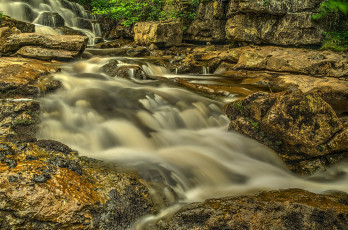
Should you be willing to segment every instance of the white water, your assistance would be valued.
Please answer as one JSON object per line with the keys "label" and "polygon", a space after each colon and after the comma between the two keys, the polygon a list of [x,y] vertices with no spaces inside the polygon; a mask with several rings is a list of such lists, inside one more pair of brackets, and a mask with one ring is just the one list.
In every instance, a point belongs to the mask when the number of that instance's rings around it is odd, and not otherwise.
{"label": "white water", "polygon": [[55,34],[52,29],[43,29],[42,26],[57,27],[57,22],[55,17],[46,14],[57,13],[65,20],[65,26],[81,31],[89,37],[89,45],[93,45],[95,37],[102,37],[99,23],[96,22],[96,17],[88,12],[80,5],[74,2],[70,2],[66,0],[0,0],[0,11],[18,20],[29,22],[35,24],[42,25],[35,29],[38,32],[51,34]]}
{"label": "white water", "polygon": [[[319,193],[329,190],[339,190],[348,192],[348,163],[343,163],[325,173],[306,178],[301,178],[289,172],[274,152],[262,145],[238,133],[227,132],[228,120],[221,110],[221,103],[182,89],[156,81],[146,81],[111,78],[99,72],[99,68],[109,60],[105,58],[94,58],[88,61],[81,61],[68,66],[60,73],[55,75],[65,86],[56,93],[43,98],[41,104],[44,111],[39,138],[58,140],[79,151],[81,155],[135,167],[144,178],[150,178],[156,170],[163,181],[184,197],[185,202],[199,201],[207,198],[251,193],[256,191],[295,187]],[[146,65],[147,72],[159,75],[159,70]],[[151,222],[151,216],[145,220]]]}

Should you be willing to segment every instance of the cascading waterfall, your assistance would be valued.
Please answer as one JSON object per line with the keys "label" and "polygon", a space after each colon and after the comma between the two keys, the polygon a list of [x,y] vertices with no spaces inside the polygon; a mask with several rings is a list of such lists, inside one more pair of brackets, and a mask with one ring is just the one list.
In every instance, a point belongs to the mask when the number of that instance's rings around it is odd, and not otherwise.
{"label": "cascading waterfall", "polygon": [[93,45],[96,37],[102,37],[100,25],[96,20],[96,16],[89,13],[80,5],[74,2],[70,2],[65,0],[14,0],[16,1],[8,0],[0,0],[0,10],[6,14],[18,20],[29,22],[39,25],[37,29],[37,32],[53,34],[58,34],[51,29],[43,29],[42,26],[52,27],[67,26],[80,31],[89,36],[89,45]]}
{"label": "cascading waterfall", "polygon": [[[100,67],[108,62],[111,58],[93,58],[87,61],[80,61],[66,66],[61,73],[54,75],[63,83],[63,87],[54,94],[48,95],[41,99],[43,114],[38,138],[58,140],[79,151],[83,155],[136,168],[140,175],[149,181],[154,178],[170,186],[188,202],[197,201],[212,197],[244,194],[257,191],[294,187],[320,193],[329,190],[339,190],[348,192],[348,164],[344,162],[325,172],[308,178],[299,177],[288,171],[275,153],[266,147],[240,134],[227,131],[228,120],[222,112],[222,101],[204,97],[162,81],[115,78],[110,77],[100,72]],[[158,68],[154,68],[142,61],[128,59],[133,65],[137,63],[149,74],[167,76]],[[156,217],[148,217],[139,222],[139,228]],[[123,58],[119,65],[125,65],[127,59]]]}

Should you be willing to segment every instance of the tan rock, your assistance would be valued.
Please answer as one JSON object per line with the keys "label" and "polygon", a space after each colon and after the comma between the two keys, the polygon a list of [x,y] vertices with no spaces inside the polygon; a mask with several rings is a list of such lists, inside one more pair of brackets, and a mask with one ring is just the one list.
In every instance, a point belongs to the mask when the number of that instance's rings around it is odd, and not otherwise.
{"label": "tan rock", "polygon": [[39,46],[43,48],[54,49],[60,49],[72,51],[77,51],[81,54],[87,46],[88,38],[84,36],[72,35],[52,35],[33,33],[23,33],[21,34],[16,34],[11,36],[7,38],[6,42],[0,46],[2,52],[6,53],[11,52],[15,52],[24,46]]}
{"label": "tan rock", "polygon": [[51,59],[58,60],[71,60],[79,56],[79,51],[73,51],[57,49],[50,49],[32,46],[24,46],[17,51],[16,54],[17,55],[27,58],[34,58],[42,60],[53,60]]}
{"label": "tan rock", "polygon": [[181,44],[182,40],[183,31],[183,27],[182,23],[178,22],[140,22],[135,24],[134,29],[135,36],[134,39],[136,43],[143,45],[149,45],[153,43],[160,47],[161,46],[169,47],[170,46],[177,46]]}
{"label": "tan rock", "polygon": [[[326,157],[337,158],[344,154],[348,153],[348,148],[347,141],[342,141],[348,134],[348,130],[344,128],[331,106],[321,98],[319,93],[315,91],[304,93],[298,91],[278,94],[256,93],[236,102],[233,102],[226,107],[226,113],[231,121],[230,125],[230,129],[240,132],[259,141],[275,150],[288,166],[292,170],[300,174],[312,173],[317,169],[322,167],[327,163]],[[318,164],[311,164],[317,159]]]}

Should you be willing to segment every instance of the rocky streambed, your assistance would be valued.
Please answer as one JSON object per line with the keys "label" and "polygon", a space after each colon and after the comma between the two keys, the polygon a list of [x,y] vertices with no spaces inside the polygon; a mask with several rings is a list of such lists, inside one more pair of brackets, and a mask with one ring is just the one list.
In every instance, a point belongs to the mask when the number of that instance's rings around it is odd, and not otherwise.
{"label": "rocky streambed", "polygon": [[[66,64],[61,62],[81,56],[88,42],[84,37],[72,36],[55,37],[35,34],[22,34],[11,24],[6,24],[1,33],[0,91],[1,95],[0,126],[0,228],[8,229],[128,229],[136,226],[149,229],[308,229],[345,229],[348,220],[347,175],[346,155],[348,151],[347,132],[348,71],[346,54],[269,46],[232,48],[225,46],[198,47],[189,45],[178,48],[165,49],[132,47],[103,51],[90,49],[83,56],[91,56],[102,52],[119,56],[146,56],[146,62],[163,66],[176,73],[198,73],[208,67],[220,80],[205,81],[211,75],[200,75],[198,80],[189,75],[176,75],[170,78],[146,70],[145,65],[131,59],[133,63],[109,57]],[[82,155],[94,156],[93,152],[103,152],[91,142],[92,150],[88,153],[88,142],[83,142],[86,152],[77,151],[57,140],[38,139],[38,130],[43,131],[42,124],[52,119],[74,121],[74,113],[65,113],[69,107],[83,109],[76,112],[91,117],[99,110],[97,116],[104,128],[98,131],[105,144],[109,145],[107,138],[114,134],[106,128],[118,129],[127,141],[118,136],[118,145],[125,148],[131,143],[137,147],[126,150],[132,161],[147,159],[138,153],[154,153],[168,161],[155,161],[148,167],[129,165],[123,157],[115,158],[95,156],[104,160],[95,160]],[[274,149],[290,169],[299,174],[316,174],[306,179],[290,173],[273,152],[235,133],[226,132],[228,120],[223,115],[221,97],[233,100],[241,98],[224,107],[231,122],[229,129],[240,132]],[[225,197],[185,205],[172,213],[167,208],[181,201],[189,202],[203,198],[186,199],[198,189],[201,194],[210,193],[211,186]],[[39,105],[40,97],[48,98],[60,88],[59,97],[68,96],[63,105],[58,99]],[[72,134],[94,133],[88,125],[83,132],[75,128],[84,124],[84,120],[78,120],[72,130]],[[177,85],[211,96],[207,99],[185,90],[177,89]],[[90,68],[100,65],[102,71],[91,74]],[[120,118],[131,120],[127,123],[111,123]],[[63,122],[63,127],[52,131],[70,131]],[[130,78],[114,81],[114,75]],[[300,187],[314,192],[296,189],[290,187]],[[185,153],[182,159],[175,153]],[[247,173],[256,167],[258,172]],[[338,167],[325,169],[330,164]],[[221,161],[217,165],[214,156]],[[54,79],[51,73],[58,73]],[[267,176],[261,176],[263,170]]]}

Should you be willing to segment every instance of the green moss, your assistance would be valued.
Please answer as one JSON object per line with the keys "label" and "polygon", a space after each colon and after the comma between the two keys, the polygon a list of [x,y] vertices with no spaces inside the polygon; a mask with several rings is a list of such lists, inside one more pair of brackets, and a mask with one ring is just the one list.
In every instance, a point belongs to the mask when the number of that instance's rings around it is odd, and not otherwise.
{"label": "green moss", "polygon": [[238,111],[241,115],[244,115],[245,111],[244,110],[242,101],[236,101],[238,102],[234,102],[232,105],[232,107]]}
{"label": "green moss", "polygon": [[18,119],[20,120],[16,120],[14,123],[14,125],[28,126],[37,123],[32,119]]}
{"label": "green moss", "polygon": [[348,31],[344,31],[342,32],[326,32],[325,34],[325,38],[322,45],[321,49],[327,50],[331,50],[336,52],[340,52],[345,51],[348,47]]}
{"label": "green moss", "polygon": [[326,151],[324,150],[326,149],[325,145],[321,144],[323,145],[320,145],[317,147],[320,152]]}
{"label": "green moss", "polygon": [[252,119],[253,118],[246,117],[246,119],[252,126],[254,130],[260,130],[260,123]]}

